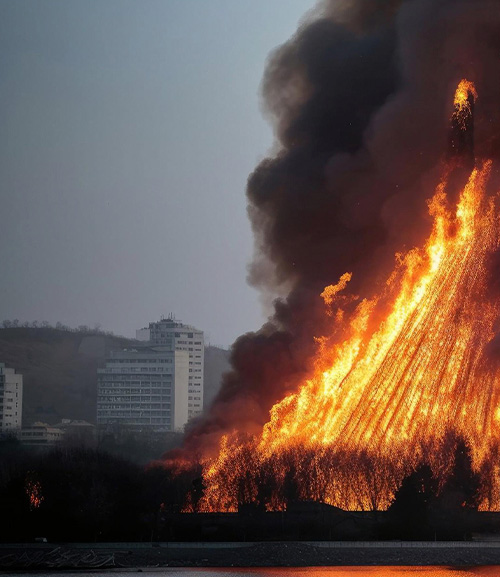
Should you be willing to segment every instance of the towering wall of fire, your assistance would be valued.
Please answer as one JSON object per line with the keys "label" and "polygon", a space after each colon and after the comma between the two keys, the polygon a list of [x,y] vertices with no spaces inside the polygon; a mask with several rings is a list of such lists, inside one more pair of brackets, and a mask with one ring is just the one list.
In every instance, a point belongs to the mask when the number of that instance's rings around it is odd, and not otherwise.
{"label": "towering wall of fire", "polygon": [[[497,169],[500,89],[496,73],[499,52],[500,2],[475,1],[322,2],[318,13],[271,57],[263,84],[268,110],[276,126],[277,153],[262,162],[249,179],[250,216],[256,236],[257,253],[250,279],[276,300],[270,321],[259,332],[239,338],[233,349],[233,370],[208,415],[189,431],[182,453],[168,456],[177,466],[201,459],[207,489],[200,505],[204,510],[234,510],[241,502],[257,502],[273,510],[285,507],[284,496],[292,488],[297,498],[320,500],[350,509],[387,507],[402,479],[421,463],[429,463],[438,477],[444,478],[452,460],[453,439],[464,437],[471,449],[474,468],[482,475],[481,508],[499,509],[498,466],[498,365],[495,361],[500,299],[491,275],[498,251]],[[461,82],[453,103],[452,94],[460,73],[476,82]]]}
{"label": "towering wall of fire", "polygon": [[[430,465],[439,479],[447,475],[443,468],[443,451],[450,434],[464,438],[471,449],[474,469],[483,473],[481,508],[500,509],[499,472],[490,468],[500,444],[500,376],[491,373],[483,352],[495,334],[495,326],[500,319],[500,301],[487,298],[488,258],[498,250],[500,239],[498,192],[487,192],[492,162],[481,158],[472,170],[455,206],[451,205],[446,191],[451,174],[460,163],[454,154],[443,167],[443,177],[428,205],[433,221],[432,231],[424,247],[399,256],[399,263],[379,295],[369,299],[358,296],[353,313],[346,314],[342,292],[351,278],[349,272],[323,292],[328,314],[343,331],[335,344],[320,341],[313,374],[299,389],[275,405],[260,435],[244,440],[236,433],[223,437],[218,457],[204,461],[204,478],[208,488],[201,505],[208,510],[235,510],[241,502],[261,502],[262,471],[271,470],[274,479],[283,479],[264,503],[269,508],[283,508],[286,479],[296,482],[296,498],[320,500],[347,509],[388,508],[403,477],[423,463]],[[456,91],[451,135],[460,143],[468,143],[466,132],[471,130],[475,87],[463,80]],[[467,161],[471,150],[467,145],[460,153]]]}

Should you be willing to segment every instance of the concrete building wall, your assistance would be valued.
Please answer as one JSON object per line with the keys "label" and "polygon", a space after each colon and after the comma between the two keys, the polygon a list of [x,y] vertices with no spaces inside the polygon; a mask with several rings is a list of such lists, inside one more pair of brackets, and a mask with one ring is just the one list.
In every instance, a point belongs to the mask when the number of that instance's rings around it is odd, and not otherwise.
{"label": "concrete building wall", "polygon": [[0,363],[0,432],[12,431],[20,429],[22,425],[22,410],[23,388],[23,378],[21,374],[16,374],[14,369],[5,367],[4,363]]}
{"label": "concrete building wall", "polygon": [[175,352],[163,347],[155,347],[148,344],[135,349],[113,352],[106,362],[106,366],[98,371],[97,425],[127,425],[168,430],[172,431],[176,427],[174,413],[174,400],[176,381],[176,373]]}
{"label": "concrete building wall", "polygon": [[137,340],[145,342],[150,340],[150,332],[149,328],[143,328],[141,329],[137,329],[136,332],[136,340]]}
{"label": "concrete building wall", "polygon": [[189,379],[189,354],[185,351],[174,351],[175,359],[174,406],[174,415],[173,430],[177,431],[181,431],[189,419],[188,395]]}
{"label": "concrete building wall", "polygon": [[204,382],[204,332],[171,318],[167,318],[149,324],[149,329],[139,329],[143,331],[149,330],[150,342],[153,345],[163,346],[176,351],[186,351],[189,356],[188,397],[188,417],[191,418],[203,412]]}
{"label": "concrete building wall", "polygon": [[51,446],[61,442],[64,437],[64,431],[56,427],[53,427],[45,423],[37,422],[29,427],[25,427],[18,431],[18,438],[24,445],[39,446]]}

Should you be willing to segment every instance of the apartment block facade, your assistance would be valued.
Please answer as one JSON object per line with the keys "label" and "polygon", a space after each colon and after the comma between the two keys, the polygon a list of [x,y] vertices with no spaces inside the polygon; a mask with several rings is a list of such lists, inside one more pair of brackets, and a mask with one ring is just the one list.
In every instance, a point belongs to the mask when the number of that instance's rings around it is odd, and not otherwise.
{"label": "apartment block facade", "polygon": [[135,426],[159,430],[172,431],[182,430],[188,419],[189,354],[185,351],[178,351],[166,346],[154,346],[150,343],[145,343],[137,348],[113,352],[108,358],[105,367],[98,370],[97,424],[100,426],[109,425]]}
{"label": "apartment block facade", "polygon": [[17,374],[13,368],[7,368],[4,363],[0,363],[0,432],[16,431],[21,428],[22,422],[23,377],[21,374]]}
{"label": "apartment block facade", "polygon": [[188,392],[188,419],[193,417],[203,412],[204,380],[204,332],[170,317],[159,321],[150,323],[148,328],[136,330],[136,338],[153,346],[160,346],[172,351],[186,351],[189,357]]}

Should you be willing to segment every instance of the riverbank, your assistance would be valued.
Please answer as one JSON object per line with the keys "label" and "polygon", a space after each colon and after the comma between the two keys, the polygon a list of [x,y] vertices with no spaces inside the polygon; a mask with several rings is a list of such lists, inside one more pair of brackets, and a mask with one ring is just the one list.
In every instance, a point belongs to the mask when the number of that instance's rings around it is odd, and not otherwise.
{"label": "riverbank", "polygon": [[66,544],[0,544],[0,570],[3,574],[17,570],[66,569],[142,568],[151,567],[278,567],[386,565],[448,565],[459,566],[500,565],[500,543],[479,542],[282,542],[261,543],[122,543]]}

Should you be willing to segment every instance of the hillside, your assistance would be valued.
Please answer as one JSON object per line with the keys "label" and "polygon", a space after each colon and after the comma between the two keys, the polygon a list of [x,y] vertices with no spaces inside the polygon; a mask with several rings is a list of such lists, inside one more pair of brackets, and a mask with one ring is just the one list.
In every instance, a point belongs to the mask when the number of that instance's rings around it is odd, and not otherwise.
{"label": "hillside", "polygon": [[94,423],[96,418],[96,370],[109,351],[127,346],[132,342],[128,339],[95,333],[72,332],[53,328],[5,328],[0,330],[0,361],[23,375],[23,425],[28,425],[36,421],[42,421],[53,425],[63,418],[82,419]]}
{"label": "hillside", "polygon": [[[82,419],[92,423],[96,421],[97,368],[103,363],[107,354],[112,350],[133,346],[135,340],[89,332],[75,332],[53,328],[0,328],[0,361],[23,375],[24,390],[23,407],[23,425],[28,425],[39,420],[53,425],[63,418]],[[206,348],[205,371],[207,376],[206,389],[209,399],[213,399],[219,388],[222,373],[229,368],[228,360],[229,352],[219,348],[210,346]]]}

